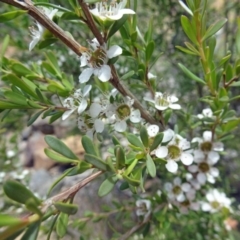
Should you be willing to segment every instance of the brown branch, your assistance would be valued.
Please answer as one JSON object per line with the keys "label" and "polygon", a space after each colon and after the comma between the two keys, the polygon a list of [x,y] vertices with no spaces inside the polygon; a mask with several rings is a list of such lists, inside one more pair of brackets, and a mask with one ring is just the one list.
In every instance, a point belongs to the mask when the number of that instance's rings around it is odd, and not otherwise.
{"label": "brown branch", "polygon": [[80,7],[81,5],[82,11],[83,11],[86,18],[86,23],[98,41],[100,45],[104,45],[105,43],[102,35],[96,26],[91,14],[89,11],[87,4],[82,0],[78,0]]}
{"label": "brown branch", "polygon": [[94,173],[83,180],[82,181],[77,183],[68,189],[46,200],[43,205],[42,211],[45,212],[54,202],[63,201],[68,199],[74,197],[77,192],[86,185],[93,180],[99,176],[104,172],[101,171],[97,171],[99,172]]}
{"label": "brown branch", "polygon": [[29,1],[25,0],[26,4],[21,4],[23,3],[12,0],[0,0],[0,1],[24,10],[27,10],[29,15],[31,16],[44,27],[50,31],[53,35],[59,39],[72,50],[78,55],[81,56],[81,53],[87,50],[86,48],[82,46],[77,42],[65,33],[65,31],[52,21],[43,13]]}

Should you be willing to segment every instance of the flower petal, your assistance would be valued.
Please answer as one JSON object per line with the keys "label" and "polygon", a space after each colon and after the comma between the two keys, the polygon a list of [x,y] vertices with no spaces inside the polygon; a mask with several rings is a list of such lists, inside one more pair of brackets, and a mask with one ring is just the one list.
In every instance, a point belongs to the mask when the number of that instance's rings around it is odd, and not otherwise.
{"label": "flower petal", "polygon": [[89,109],[89,113],[92,118],[96,118],[98,116],[102,109],[101,110],[101,105],[97,103],[92,103]]}
{"label": "flower petal", "polygon": [[210,141],[211,143],[212,139],[212,132],[210,131],[206,131],[203,133],[203,137],[204,141]]}
{"label": "flower petal", "polygon": [[78,108],[78,114],[80,114],[86,109],[88,104],[87,105],[87,100],[83,98],[81,101],[81,102]]}
{"label": "flower petal", "polygon": [[76,109],[75,107],[74,109],[68,110],[63,113],[62,118],[63,121],[67,119]]}
{"label": "flower petal", "polygon": [[148,135],[150,138],[153,137],[154,137],[158,134],[159,130],[159,126],[157,125],[149,125],[151,126],[147,127],[147,131]]}
{"label": "flower petal", "polygon": [[109,59],[110,57],[110,59],[114,57],[118,56],[122,54],[122,48],[117,45],[114,45],[110,47],[108,51],[107,49],[107,55]]}
{"label": "flower petal", "polygon": [[197,174],[197,178],[198,182],[202,185],[205,184],[207,179],[205,174],[203,173],[199,173]]}
{"label": "flower petal", "polygon": [[187,165],[187,166],[192,164],[193,160],[193,156],[191,154],[187,153],[185,153],[183,152],[181,156],[181,160],[183,164]]}
{"label": "flower petal", "polygon": [[174,173],[176,173],[178,168],[178,164],[174,161],[173,160],[169,160],[165,166],[169,172]]}
{"label": "flower petal", "polygon": [[114,125],[114,129],[119,132],[124,132],[126,130],[127,126],[126,122],[123,120],[124,121],[116,122]]}
{"label": "flower petal", "polygon": [[91,89],[92,89],[92,85],[86,85],[83,90],[83,97],[87,96]]}
{"label": "flower petal", "polygon": [[168,148],[165,146],[161,146],[157,148],[155,152],[155,155],[159,158],[165,158],[168,154]]}
{"label": "flower petal", "polygon": [[107,82],[111,77],[111,68],[107,65],[103,65],[100,70],[99,70],[97,75],[100,81],[105,82]]}
{"label": "flower petal", "polygon": [[139,123],[141,120],[141,114],[139,109],[132,111],[130,117],[130,121],[133,123]]}
{"label": "flower petal", "polygon": [[163,132],[164,134],[162,141],[162,142],[166,143],[164,142],[168,142],[174,137],[174,133],[175,134],[173,130],[169,129],[168,129]]}
{"label": "flower petal", "polygon": [[182,109],[180,108],[182,107],[178,104],[171,104],[170,103],[169,108],[176,110]]}
{"label": "flower petal", "polygon": [[94,122],[94,126],[96,130],[97,133],[99,133],[103,132],[104,128],[104,124],[102,120],[98,119],[97,118]]}
{"label": "flower petal", "polygon": [[88,69],[84,69],[80,75],[79,77],[79,81],[80,83],[84,83],[88,81],[89,81],[90,78],[93,73],[94,70],[91,68],[86,68]]}

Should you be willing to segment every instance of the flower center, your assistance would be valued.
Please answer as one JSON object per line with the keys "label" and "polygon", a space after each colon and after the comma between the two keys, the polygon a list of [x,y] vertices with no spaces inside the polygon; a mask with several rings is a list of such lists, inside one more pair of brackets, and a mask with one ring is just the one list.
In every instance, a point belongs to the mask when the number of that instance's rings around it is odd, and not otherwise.
{"label": "flower center", "polygon": [[211,151],[212,147],[212,142],[208,141],[204,141],[206,142],[201,143],[200,148],[202,151],[207,152]]}
{"label": "flower center", "polygon": [[161,95],[163,96],[157,96],[155,100],[156,105],[167,107],[169,106],[169,103],[166,97],[167,96]]}
{"label": "flower center", "polygon": [[202,162],[199,164],[199,169],[203,172],[205,172],[203,173],[209,172],[210,168],[208,163],[204,162]]}
{"label": "flower center", "polygon": [[181,202],[181,205],[185,207],[191,206],[190,205],[190,201],[188,200],[184,200],[186,201]]}
{"label": "flower center", "polygon": [[216,201],[214,201],[210,203],[212,207],[212,208],[217,209],[220,207],[220,203]]}
{"label": "flower center", "polygon": [[180,186],[174,186],[172,190],[172,191],[175,195],[179,195],[180,194],[182,190],[181,190]]}
{"label": "flower center", "polygon": [[119,106],[116,110],[116,111],[118,118],[122,120],[130,116],[131,112],[131,111],[130,107],[126,104],[123,104]]}
{"label": "flower center", "polygon": [[168,157],[173,160],[177,160],[179,159],[181,155],[181,151],[179,147],[175,145],[169,145],[168,148]]}
{"label": "flower center", "polygon": [[107,55],[104,49],[103,49],[99,47],[100,48],[97,48],[94,52],[93,51],[91,56],[89,60],[89,61],[93,68],[99,68],[103,65],[106,64],[107,60],[108,60]]}

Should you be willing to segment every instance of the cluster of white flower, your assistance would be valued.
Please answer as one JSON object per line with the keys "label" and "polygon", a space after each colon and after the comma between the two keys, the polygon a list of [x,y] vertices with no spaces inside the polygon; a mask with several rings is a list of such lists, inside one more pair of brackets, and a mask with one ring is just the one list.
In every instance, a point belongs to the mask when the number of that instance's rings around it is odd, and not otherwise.
{"label": "cluster of white flower", "polygon": [[[190,143],[185,139],[179,135],[174,133],[171,129],[169,129],[163,132],[164,136],[162,142],[162,144],[157,147],[153,153],[154,154],[159,158],[165,159],[167,162],[166,167],[169,172],[176,173],[178,169],[178,165],[177,163],[180,159],[183,164],[188,166],[188,165],[192,164],[193,161],[192,150],[190,147]],[[155,137],[159,131],[159,127],[156,125],[150,125],[147,130],[149,134],[150,137]]]}

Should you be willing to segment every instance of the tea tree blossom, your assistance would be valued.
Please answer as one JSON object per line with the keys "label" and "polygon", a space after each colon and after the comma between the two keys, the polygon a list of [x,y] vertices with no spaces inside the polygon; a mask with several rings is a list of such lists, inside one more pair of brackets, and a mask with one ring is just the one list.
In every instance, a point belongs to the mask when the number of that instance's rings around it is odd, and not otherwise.
{"label": "tea tree blossom", "polygon": [[188,170],[192,173],[198,174],[196,176],[196,178],[201,185],[205,184],[206,182],[207,181],[211,183],[215,183],[215,178],[219,176],[219,170],[216,168],[212,166],[217,163],[219,159],[219,154],[215,152],[211,152],[207,154],[199,150],[195,150],[194,153],[194,162],[198,164],[194,164],[190,166],[189,166]]}
{"label": "tea tree blossom", "polygon": [[134,100],[133,100],[128,97],[126,97],[125,99],[124,97],[124,102],[120,104],[117,104],[115,103],[110,106],[111,111],[114,111],[113,117],[110,120],[115,130],[116,131],[120,132],[124,132],[127,128],[127,124],[126,121],[129,120],[133,123],[139,123],[141,120],[141,114],[139,110],[137,109],[133,109],[132,106],[134,102]]}
{"label": "tea tree blossom", "polygon": [[166,159],[167,161],[166,167],[168,171],[174,173],[177,171],[178,167],[177,161],[181,160],[181,162],[185,165],[191,165],[193,161],[193,157],[191,153],[192,151],[190,148],[190,143],[179,135],[175,135],[171,141],[166,145],[168,146],[159,146],[156,150],[156,156],[160,158]]}
{"label": "tea tree blossom", "polygon": [[186,199],[185,194],[186,193],[190,191],[194,191],[194,194],[191,194],[195,196],[195,191],[196,190],[192,189],[190,184],[186,182],[184,183],[182,183],[182,181],[179,177],[175,177],[177,178],[174,178],[173,183],[165,183],[164,187],[167,193],[168,198],[171,200],[176,200],[180,202],[184,201]]}
{"label": "tea tree blossom", "polygon": [[79,81],[80,83],[84,83],[88,81],[93,74],[98,77],[100,81],[104,82],[108,81],[111,77],[111,69],[109,65],[107,65],[108,60],[114,57],[121,55],[123,49],[116,45],[112,46],[107,50],[105,44],[104,46],[100,46],[100,45],[97,40],[98,39],[93,39],[90,44],[92,48],[92,52],[84,52],[80,58],[81,62],[81,67],[88,66],[88,68],[84,69],[80,75],[79,77]]}
{"label": "tea tree blossom", "polygon": [[109,5],[105,2],[107,1],[102,1],[95,4],[95,8],[94,9],[90,9],[90,12],[95,16],[103,21],[107,20],[111,20],[113,21],[118,20],[122,18],[124,14],[135,14],[135,12],[134,11],[130,9],[124,8],[126,6],[127,2],[127,0],[121,0],[118,4],[118,2],[114,0]]}
{"label": "tea tree blossom", "polygon": [[94,119],[89,116],[87,112],[84,116],[80,116],[78,119],[78,127],[80,130],[82,132],[88,136],[89,138],[93,139],[94,133],[102,133],[104,129],[104,124],[102,120],[100,119]]}
{"label": "tea tree blossom", "polygon": [[213,113],[211,109],[209,108],[205,108],[207,109],[203,109],[202,114],[198,114],[197,116],[199,119],[208,118],[212,118],[213,117]]}
{"label": "tea tree blossom", "polygon": [[[45,29],[40,23],[36,22],[36,27],[32,27],[31,26],[30,31],[32,38],[32,40],[29,45],[29,51],[31,51],[37,44],[42,38],[44,33]],[[59,10],[55,9],[52,9],[43,7],[41,8],[44,14],[51,20],[52,20],[54,16],[57,12]]]}
{"label": "tea tree blossom", "polygon": [[137,208],[136,213],[137,216],[146,216],[150,214],[151,210],[151,201],[149,200],[143,199],[139,199],[141,200],[137,200],[136,203]]}
{"label": "tea tree blossom", "polygon": [[169,95],[165,93],[157,92],[156,91],[154,100],[146,98],[143,99],[146,101],[148,101],[154,104],[156,109],[160,110],[161,111],[166,110],[168,108],[175,109],[173,110],[181,109],[181,105],[174,103],[178,101],[178,98],[172,95]]}
{"label": "tea tree blossom", "polygon": [[86,109],[88,104],[87,102],[89,93],[92,87],[91,85],[87,85],[83,88],[83,92],[82,93],[82,89],[79,89],[74,92],[73,96],[69,97],[68,98],[64,100],[63,105],[64,107],[70,109],[66,111],[65,111],[63,115],[62,116],[62,120],[64,120],[68,118],[75,110],[78,110],[78,114],[80,114]]}
{"label": "tea tree blossom", "polygon": [[199,143],[199,147],[203,152],[218,151],[223,151],[224,148],[223,143],[219,142],[214,142],[212,138],[212,132],[210,131],[206,131],[204,132],[203,133],[203,138],[194,138],[193,137],[192,142],[197,142]]}
{"label": "tea tree blossom", "polygon": [[225,193],[221,192],[220,193],[217,189],[213,189],[208,192],[207,192],[206,196],[207,202],[202,202],[201,206],[202,210],[207,212],[214,213],[220,211],[224,208],[231,210],[231,200],[228,198],[227,198]]}

